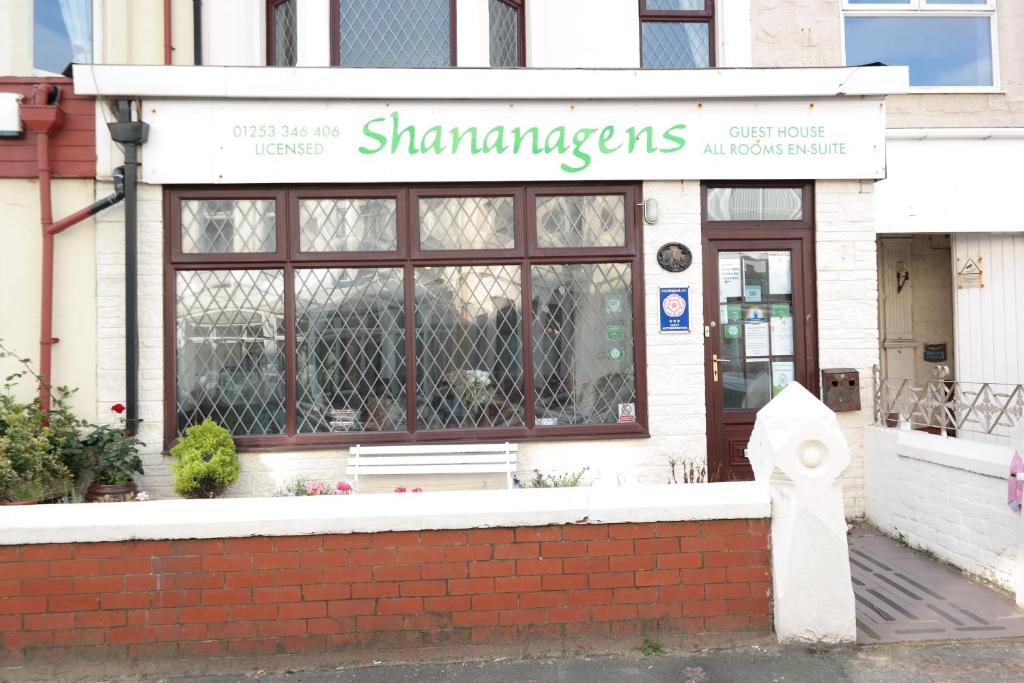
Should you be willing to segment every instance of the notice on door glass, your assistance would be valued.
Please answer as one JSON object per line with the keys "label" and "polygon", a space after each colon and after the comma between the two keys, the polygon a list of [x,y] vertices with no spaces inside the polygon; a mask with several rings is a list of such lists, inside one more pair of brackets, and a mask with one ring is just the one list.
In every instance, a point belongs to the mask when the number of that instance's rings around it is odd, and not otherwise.
{"label": "notice on door glass", "polygon": [[769,328],[768,323],[764,322],[746,323],[745,352],[746,357],[760,357],[770,355],[769,336]]}
{"label": "notice on door glass", "polygon": [[772,364],[772,397],[777,395],[794,379],[794,362],[790,361],[774,361]]}
{"label": "notice on door glass", "polygon": [[791,355],[794,353],[793,344],[793,321],[792,317],[773,317],[770,322],[770,327],[771,347],[774,355]]}
{"label": "notice on door glass", "polygon": [[785,294],[791,294],[791,279],[790,253],[773,253],[768,255],[769,271],[769,292],[774,295]]}
{"label": "notice on door glass", "polygon": [[732,298],[738,298],[742,296],[742,279],[741,262],[739,258],[731,259],[721,259],[719,266],[719,280],[720,302],[724,302]]}

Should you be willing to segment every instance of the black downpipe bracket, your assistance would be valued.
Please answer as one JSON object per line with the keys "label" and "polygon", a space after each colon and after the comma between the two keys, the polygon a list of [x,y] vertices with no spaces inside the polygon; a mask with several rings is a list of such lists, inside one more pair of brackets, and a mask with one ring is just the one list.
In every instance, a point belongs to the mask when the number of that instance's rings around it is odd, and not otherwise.
{"label": "black downpipe bracket", "polygon": [[140,421],[138,401],[138,319],[137,209],[138,147],[145,142],[148,136],[148,123],[132,120],[131,100],[117,100],[114,106],[116,122],[107,123],[112,139],[123,146],[125,163],[123,181],[125,208],[125,280],[126,404],[126,430],[131,435],[137,434]]}
{"label": "black downpipe bracket", "polygon": [[202,65],[202,0],[193,0],[193,27],[194,49],[194,65]]}

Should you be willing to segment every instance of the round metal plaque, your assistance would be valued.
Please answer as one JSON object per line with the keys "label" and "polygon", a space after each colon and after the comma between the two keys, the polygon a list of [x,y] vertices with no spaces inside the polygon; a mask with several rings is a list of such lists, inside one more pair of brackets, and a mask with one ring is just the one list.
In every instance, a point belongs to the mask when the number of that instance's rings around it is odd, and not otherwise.
{"label": "round metal plaque", "polygon": [[686,270],[692,263],[692,254],[688,247],[680,243],[672,242],[664,245],[657,251],[657,258],[659,266],[663,269],[670,272],[681,272]]}

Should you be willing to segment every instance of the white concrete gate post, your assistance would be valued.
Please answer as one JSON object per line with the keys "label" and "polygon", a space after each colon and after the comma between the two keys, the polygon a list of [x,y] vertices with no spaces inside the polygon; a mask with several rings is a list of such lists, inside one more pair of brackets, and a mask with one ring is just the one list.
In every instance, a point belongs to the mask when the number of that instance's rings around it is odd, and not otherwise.
{"label": "white concrete gate post", "polygon": [[[1017,606],[1024,609],[1024,511],[1018,511],[1017,515],[1016,572],[1014,587]],[[1024,420],[1015,426],[1011,434],[1011,448],[1024,457]]]}
{"label": "white concrete gate post", "polygon": [[850,462],[850,452],[834,413],[798,383],[791,383],[759,412],[746,454],[752,465],[756,480],[769,487],[772,504],[771,542],[775,629],[779,642],[827,643],[832,644],[856,641],[855,605],[850,572],[842,490],[838,478]]}

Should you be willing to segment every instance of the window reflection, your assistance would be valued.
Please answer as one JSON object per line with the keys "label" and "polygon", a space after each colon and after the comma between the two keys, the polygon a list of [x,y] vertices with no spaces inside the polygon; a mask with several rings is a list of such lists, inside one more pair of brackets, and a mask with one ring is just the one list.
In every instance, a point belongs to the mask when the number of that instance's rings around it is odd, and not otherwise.
{"label": "window reflection", "polygon": [[178,271],[176,280],[177,296],[176,316],[177,370],[177,434],[183,433],[185,427],[212,417],[236,435],[282,434],[285,426],[284,390],[284,332],[283,273],[275,270]]}
{"label": "window reflection", "polygon": [[424,429],[524,426],[522,379],[521,272],[517,265],[494,266],[440,267],[420,267],[415,269],[415,317],[417,404],[417,428]]}
{"label": "window reflection", "polygon": [[634,377],[630,267],[626,264],[579,264],[575,265],[541,265],[532,267],[533,315],[532,327],[537,426],[584,424],[611,424],[620,421],[620,413],[634,414],[636,395]]}
{"label": "window reflection", "polygon": [[991,21],[989,16],[847,16],[845,22],[846,64],[853,65],[881,62],[888,65],[909,65],[911,86],[992,86],[993,79]]}
{"label": "window reflection", "polygon": [[92,0],[35,0],[33,4],[34,34],[34,66],[36,70],[57,75],[62,74],[71,63],[87,64],[92,62]]}
{"label": "window reflection", "polygon": [[296,322],[296,359],[297,426],[300,433],[350,431],[393,431],[405,429],[405,353],[403,276],[400,269],[302,269],[295,272]]}

